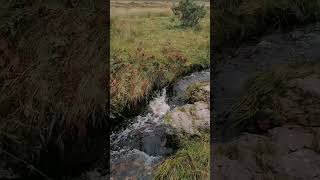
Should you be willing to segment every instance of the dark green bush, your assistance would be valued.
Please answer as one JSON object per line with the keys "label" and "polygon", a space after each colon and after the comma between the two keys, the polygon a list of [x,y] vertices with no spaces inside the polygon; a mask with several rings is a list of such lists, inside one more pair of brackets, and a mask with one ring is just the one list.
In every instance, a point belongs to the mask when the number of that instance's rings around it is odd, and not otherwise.
{"label": "dark green bush", "polygon": [[184,27],[197,27],[199,24],[200,19],[205,17],[206,13],[205,7],[197,4],[192,0],[181,0],[178,5],[172,8],[173,13],[177,16],[181,23],[181,26]]}

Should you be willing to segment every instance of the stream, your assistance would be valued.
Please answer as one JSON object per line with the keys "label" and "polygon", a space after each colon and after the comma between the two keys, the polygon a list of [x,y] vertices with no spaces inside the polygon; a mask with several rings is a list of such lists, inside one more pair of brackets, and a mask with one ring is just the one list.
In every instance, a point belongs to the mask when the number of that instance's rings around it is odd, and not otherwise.
{"label": "stream", "polygon": [[175,152],[179,147],[177,142],[179,141],[173,128],[165,124],[164,118],[166,114],[175,107],[186,104],[184,95],[188,86],[194,83],[210,80],[210,70],[205,70],[200,72],[195,72],[178,80],[173,86],[169,94],[168,86],[160,91],[155,92],[154,96],[148,105],[148,110],[130,120],[128,126],[119,131],[115,132],[114,131],[110,137],[111,147],[111,179],[121,179],[132,178],[142,180],[152,179],[154,169],[167,157]]}

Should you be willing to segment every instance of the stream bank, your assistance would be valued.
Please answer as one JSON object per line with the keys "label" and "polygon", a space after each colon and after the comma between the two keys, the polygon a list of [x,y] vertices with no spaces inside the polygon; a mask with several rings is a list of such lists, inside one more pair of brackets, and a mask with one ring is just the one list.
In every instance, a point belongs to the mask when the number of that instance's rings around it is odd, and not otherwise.
{"label": "stream bank", "polygon": [[[188,91],[193,90],[187,87],[191,87],[195,84],[204,83],[204,85],[198,88],[203,88],[207,99],[209,96],[209,91],[210,70],[206,70],[198,72],[192,73],[178,80],[170,87],[166,87],[161,90],[155,92],[153,97],[148,104],[146,110],[137,116],[127,120],[128,124],[124,127],[113,132],[110,138],[111,150],[110,158],[111,166],[111,170],[110,174],[105,172],[98,163],[92,170],[85,172],[80,176],[72,178],[75,180],[87,180],[124,179],[128,178],[149,180],[154,178],[158,166],[180,149],[184,140],[183,135],[196,136],[200,132],[208,132],[210,125],[209,102],[200,102],[188,103]],[[183,126],[184,117],[188,117],[189,126]],[[194,117],[198,117],[198,123],[192,124]],[[168,122],[169,116],[172,123]],[[195,130],[191,132],[187,132],[191,129]]]}
{"label": "stream bank", "polygon": [[305,180],[312,179],[320,179],[319,129],[320,69],[320,24],[317,23],[298,28],[288,33],[275,33],[263,37],[256,42],[242,45],[232,54],[225,57],[222,62],[217,64],[217,73],[215,77],[214,108],[216,115],[211,133],[214,138],[211,148],[213,156],[211,170],[211,178],[224,180],[229,179],[237,179],[241,180],[252,179],[301,179]]}
{"label": "stream bank", "polygon": [[[178,134],[184,129],[188,129],[192,127],[185,127],[181,129],[182,125],[178,123],[181,113],[177,108],[183,108],[188,106],[190,108],[194,106],[199,112],[205,109],[209,112],[209,106],[204,104],[187,105],[187,99],[186,95],[187,89],[190,85],[200,82],[208,82],[210,78],[210,74],[208,70],[205,71],[192,73],[192,74],[182,78],[175,83],[169,95],[167,95],[167,89],[165,88],[161,91],[157,92],[155,97],[149,102],[149,110],[132,119],[132,124],[128,125],[126,129],[120,131],[112,134],[111,139],[111,170],[112,168],[111,176],[115,179],[122,179],[130,177],[140,179],[151,179],[154,175],[154,171],[158,165],[164,161],[167,157],[171,155],[179,149],[181,138]],[[175,123],[168,123],[168,115],[177,115]],[[205,117],[207,124],[202,126],[210,127],[209,120],[209,116]],[[184,114],[183,117],[190,117],[192,114]]]}

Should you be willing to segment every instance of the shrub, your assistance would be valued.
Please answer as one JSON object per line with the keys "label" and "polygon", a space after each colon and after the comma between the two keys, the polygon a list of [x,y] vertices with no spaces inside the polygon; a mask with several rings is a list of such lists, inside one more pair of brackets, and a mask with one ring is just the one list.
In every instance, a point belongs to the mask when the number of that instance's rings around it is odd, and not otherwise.
{"label": "shrub", "polygon": [[206,11],[204,5],[201,6],[196,4],[193,0],[181,0],[178,5],[172,8],[174,15],[178,16],[179,19],[182,27],[195,27],[199,26],[199,23],[200,19],[205,17],[206,13]]}

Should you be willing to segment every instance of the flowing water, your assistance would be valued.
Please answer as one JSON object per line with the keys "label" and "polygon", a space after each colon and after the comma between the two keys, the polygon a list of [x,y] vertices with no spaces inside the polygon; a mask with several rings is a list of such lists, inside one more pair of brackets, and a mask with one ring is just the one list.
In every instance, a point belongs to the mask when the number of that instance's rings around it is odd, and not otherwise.
{"label": "flowing water", "polygon": [[174,131],[170,126],[166,125],[164,121],[166,113],[176,106],[185,104],[183,94],[189,85],[197,82],[210,80],[210,70],[192,73],[191,75],[184,77],[175,83],[172,89],[173,91],[169,99],[167,95],[167,88],[165,88],[160,91],[155,93],[155,97],[150,101],[148,111],[132,119],[125,129],[113,133],[110,138],[111,144],[111,164],[112,166],[111,179],[125,179],[129,177],[139,179],[152,179],[153,174],[152,173],[154,168],[178,148],[177,142],[179,141]]}
{"label": "flowing water", "polygon": [[113,172],[112,176],[118,179],[139,175],[138,179],[150,179],[151,175],[151,169],[155,167],[158,163],[162,161],[164,157],[172,153],[173,149],[165,146],[169,136],[168,128],[164,123],[164,115],[170,110],[170,106],[167,104],[166,87],[162,91],[157,93],[155,98],[149,103],[149,109],[146,114],[135,117],[127,128],[119,132],[116,132],[111,135],[111,161]]}

